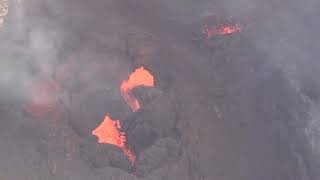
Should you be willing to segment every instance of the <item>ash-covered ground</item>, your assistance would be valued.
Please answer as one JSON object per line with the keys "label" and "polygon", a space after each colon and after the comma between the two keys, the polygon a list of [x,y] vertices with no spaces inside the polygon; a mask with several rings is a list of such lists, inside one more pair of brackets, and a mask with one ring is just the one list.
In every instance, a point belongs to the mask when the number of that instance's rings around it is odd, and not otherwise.
{"label": "ash-covered ground", "polygon": [[[144,0],[59,0],[55,1],[25,0],[11,0],[9,4],[9,13],[0,29],[0,118],[0,179],[11,180],[82,180],[119,180],[123,179],[150,180],[317,180],[319,176],[319,112],[320,82],[318,78],[319,65],[317,52],[318,40],[317,10],[320,5],[318,1],[294,2],[263,2],[251,0],[233,1],[194,1],[182,0],[166,1]],[[137,156],[133,166],[118,146],[98,143],[98,138],[91,133],[103,120],[107,113],[113,120],[119,120],[126,135],[127,145]],[[142,107],[134,113],[121,96],[120,85],[139,66],[145,67],[155,77],[155,87],[137,87],[133,92]],[[203,37],[201,26],[208,17],[215,17],[213,24],[231,18],[242,26],[241,31],[233,34],[215,36],[209,39]],[[44,82],[48,84],[49,98],[33,91],[33,87]],[[44,107],[31,107],[36,116],[25,108],[35,97]],[[51,82],[59,82],[59,87]]]}

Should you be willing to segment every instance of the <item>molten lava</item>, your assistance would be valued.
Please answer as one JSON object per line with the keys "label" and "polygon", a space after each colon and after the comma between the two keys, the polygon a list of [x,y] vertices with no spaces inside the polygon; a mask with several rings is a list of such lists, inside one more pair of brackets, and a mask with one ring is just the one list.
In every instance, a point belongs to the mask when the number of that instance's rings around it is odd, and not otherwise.
{"label": "molten lava", "polygon": [[[126,140],[125,132],[122,131],[121,125],[119,120],[112,120],[107,114],[104,120],[96,129],[92,131],[92,135],[98,136],[98,142],[101,143],[112,144],[117,146],[121,148],[123,152],[129,159],[133,166],[136,158],[136,157],[132,150],[127,147]],[[122,82],[120,88],[121,93],[124,99],[134,112],[140,108],[140,105],[137,99],[133,96],[132,90],[136,87],[140,86],[144,86],[153,87],[154,85],[154,78],[149,71],[146,70],[142,67],[135,70],[131,75],[130,73],[129,79]]]}
{"label": "molten lava", "polygon": [[122,82],[120,88],[121,93],[123,97],[126,102],[131,108],[134,112],[140,109],[140,105],[138,101],[134,96],[132,90],[136,87],[141,86],[154,87],[154,78],[152,74],[148,71],[143,68],[145,67],[139,67],[141,68],[137,68],[131,75],[130,73],[129,79]]}
{"label": "molten lava", "polygon": [[132,165],[134,164],[136,157],[132,151],[127,147],[126,142],[126,138],[125,134],[122,130],[121,125],[119,120],[111,120],[107,114],[104,120],[96,129],[92,131],[92,135],[94,135],[98,137],[98,141],[99,143],[112,144],[121,148],[124,153],[129,159]]}
{"label": "molten lava", "polygon": [[226,35],[236,33],[241,31],[241,27],[240,26],[236,24],[237,25],[226,25],[222,24],[215,28],[207,26],[208,25],[204,26],[203,34],[204,33],[206,37],[206,39],[209,39],[216,35]]}
{"label": "molten lava", "polygon": [[241,30],[240,26],[238,25],[231,26],[231,25],[229,26],[222,26],[219,28],[218,29],[218,34],[222,35],[236,33],[236,32],[240,32]]}

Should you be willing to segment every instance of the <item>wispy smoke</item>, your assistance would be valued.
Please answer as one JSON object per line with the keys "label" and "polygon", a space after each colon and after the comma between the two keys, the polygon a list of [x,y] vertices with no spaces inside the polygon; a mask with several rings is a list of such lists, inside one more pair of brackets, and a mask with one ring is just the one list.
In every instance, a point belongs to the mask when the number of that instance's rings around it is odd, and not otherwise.
{"label": "wispy smoke", "polygon": [[[119,27],[122,23],[110,16],[107,21],[93,11],[85,11],[88,7],[86,2],[47,1],[29,0],[11,0],[9,13],[0,31],[2,31],[1,37],[0,50],[2,60],[0,62],[0,82],[1,90],[7,94],[6,98],[12,98],[20,100],[27,100],[32,98],[33,94],[33,87],[38,84],[49,79],[56,78],[57,72],[71,60],[77,63],[70,68],[63,71],[68,71],[70,77],[63,77],[67,86],[75,86],[69,89],[76,89],[77,84],[81,84],[81,89],[91,88],[110,89],[110,92],[118,92],[119,84],[131,69],[127,68],[131,65],[126,61],[122,60],[126,58],[124,54],[125,42],[120,34],[127,29]],[[119,93],[109,98],[121,98]],[[77,11],[71,11],[74,7]],[[96,18],[100,18],[99,22]],[[124,44],[116,44],[120,42]]]}
{"label": "wispy smoke", "polygon": [[32,84],[40,79],[51,75],[56,63],[58,47],[62,37],[62,33],[56,28],[54,26],[47,23],[39,15],[38,22],[32,21],[30,18],[30,12],[26,11],[27,6],[25,4],[29,2],[19,1],[10,1],[9,12],[8,16],[4,23],[2,28],[3,34],[1,45],[1,58],[2,56],[0,71],[0,86],[10,92],[10,97],[15,98],[25,98],[30,96]]}
{"label": "wispy smoke", "polygon": [[[264,52],[269,56],[270,63],[274,64],[281,68],[296,89],[314,105],[311,111],[312,119],[306,129],[312,148],[315,152],[320,151],[319,138],[320,125],[319,103],[316,97],[320,96],[320,80],[319,76],[320,68],[319,54],[320,27],[318,20],[320,13],[320,0],[301,1],[297,0],[272,1],[260,0],[225,0],[221,1],[199,0],[182,0],[170,1],[163,1],[163,8],[167,8],[175,20],[179,21],[183,24],[195,21],[199,18],[211,13],[222,14],[235,17],[249,25],[243,30],[243,34],[253,43],[256,48]],[[6,0],[0,0],[0,25],[3,18],[9,12],[7,19],[0,28],[1,34],[0,51],[1,55],[0,66],[0,92],[5,95],[0,98],[28,98],[32,95],[31,88],[34,83],[42,79],[50,78],[58,65],[63,59],[65,50],[81,46],[82,42],[90,43],[81,35],[85,33],[90,34],[92,39],[101,44],[103,48],[93,45],[102,51],[113,49],[112,38],[119,38],[115,32],[123,30],[118,23],[116,18],[105,21],[104,17],[96,16],[87,19],[82,8],[79,4],[84,3],[80,1],[74,1],[68,5],[61,1],[12,0],[7,11]],[[123,67],[112,54],[98,56],[96,52],[81,52],[88,59],[81,65],[90,68],[90,60],[107,58],[112,60],[107,62],[104,71],[113,74],[124,72],[118,70]],[[82,77],[100,82],[102,78],[89,70],[82,73]],[[107,23],[113,24],[108,27],[112,33],[107,37],[102,34],[106,33],[103,24]],[[111,75],[103,78],[110,82],[117,81]],[[75,27],[65,28],[71,20]],[[78,11],[71,11],[73,6],[77,6]],[[76,39],[74,35],[69,34],[77,34]],[[104,23],[95,23],[99,21]]]}

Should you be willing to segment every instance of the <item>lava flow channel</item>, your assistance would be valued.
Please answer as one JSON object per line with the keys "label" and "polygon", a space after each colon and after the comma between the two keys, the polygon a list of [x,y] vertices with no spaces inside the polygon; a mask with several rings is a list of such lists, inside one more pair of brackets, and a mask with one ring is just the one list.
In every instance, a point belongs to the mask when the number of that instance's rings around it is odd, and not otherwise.
{"label": "lava flow channel", "polygon": [[122,128],[119,120],[112,120],[107,114],[104,120],[97,128],[92,131],[92,135],[97,136],[98,138],[98,142],[102,144],[111,144],[120,147],[125,155],[127,156],[131,163],[133,165],[135,161],[136,157],[135,155],[130,148],[127,147],[126,142],[126,137],[125,132],[122,131]]}
{"label": "lava flow channel", "polygon": [[209,39],[216,35],[226,35],[231,34],[242,31],[240,26],[236,24],[237,25],[220,25],[216,28],[214,28],[207,26],[204,27],[204,33],[206,37],[206,39]]}
{"label": "lava flow channel", "polygon": [[134,96],[132,90],[136,87],[141,86],[154,87],[154,78],[152,74],[143,67],[139,67],[141,68],[137,68],[133,73],[131,73],[128,80],[124,80],[121,84],[120,89],[122,96],[126,102],[131,108],[133,112],[134,112],[140,109],[140,105],[138,101]]}

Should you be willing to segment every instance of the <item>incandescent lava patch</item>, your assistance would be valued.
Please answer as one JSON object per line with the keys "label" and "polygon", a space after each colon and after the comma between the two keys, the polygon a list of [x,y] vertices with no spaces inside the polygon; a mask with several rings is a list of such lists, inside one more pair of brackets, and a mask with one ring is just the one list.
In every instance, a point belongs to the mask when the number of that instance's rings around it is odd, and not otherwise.
{"label": "incandescent lava patch", "polygon": [[140,109],[140,104],[136,98],[134,96],[132,90],[136,87],[141,86],[154,87],[154,78],[152,74],[143,67],[139,67],[141,68],[137,68],[133,73],[131,73],[128,80],[124,80],[121,84],[120,89],[122,96],[126,102],[134,112]]}
{"label": "incandescent lava patch", "polygon": [[98,142],[102,144],[111,144],[120,147],[125,155],[128,157],[132,165],[134,164],[136,157],[132,151],[132,150],[127,147],[126,142],[126,134],[122,130],[121,124],[119,120],[112,120],[107,114],[105,118],[103,121],[97,128],[92,131],[92,135],[97,136],[98,138]]}

